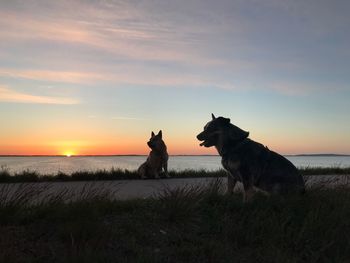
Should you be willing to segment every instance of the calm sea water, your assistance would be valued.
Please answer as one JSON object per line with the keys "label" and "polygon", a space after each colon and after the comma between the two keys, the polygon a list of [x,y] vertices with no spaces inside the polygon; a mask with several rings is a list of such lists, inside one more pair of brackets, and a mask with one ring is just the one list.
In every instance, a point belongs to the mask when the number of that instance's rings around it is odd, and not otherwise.
{"label": "calm sea water", "polygon": [[[0,157],[0,169],[8,169],[11,173],[20,172],[26,170],[35,171],[41,174],[54,174],[60,171],[69,174],[76,171],[80,171],[84,170],[93,171],[104,169],[119,168],[123,169],[134,170],[138,168],[138,166],[146,160],[146,156],[103,156],[99,157]],[[178,171],[188,169],[201,170],[199,169],[212,170],[216,170],[222,168],[221,163],[221,158],[218,156],[170,156],[168,165],[170,170],[174,170]],[[298,167],[335,167],[350,167],[350,156],[288,156],[287,158],[295,165]]]}

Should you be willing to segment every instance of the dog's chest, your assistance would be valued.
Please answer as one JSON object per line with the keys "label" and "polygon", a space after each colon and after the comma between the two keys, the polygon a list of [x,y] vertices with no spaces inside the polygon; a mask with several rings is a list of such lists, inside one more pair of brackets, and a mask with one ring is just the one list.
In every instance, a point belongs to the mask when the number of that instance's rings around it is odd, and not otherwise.
{"label": "dog's chest", "polygon": [[238,160],[234,160],[226,158],[222,158],[222,161],[221,161],[224,168],[229,171],[236,171],[238,170],[240,165],[240,161]]}

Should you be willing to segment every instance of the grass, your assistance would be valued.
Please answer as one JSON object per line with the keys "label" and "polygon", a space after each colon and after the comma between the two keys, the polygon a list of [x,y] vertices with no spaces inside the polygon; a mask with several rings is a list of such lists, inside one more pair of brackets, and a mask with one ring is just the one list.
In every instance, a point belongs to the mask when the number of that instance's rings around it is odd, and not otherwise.
{"label": "grass", "polygon": [[42,188],[33,188],[31,184],[21,184],[12,192],[6,183],[0,186],[0,262],[144,262],[283,262],[287,263],[304,262],[348,262],[350,255],[350,189],[345,185],[330,189],[319,187],[309,188],[307,194],[300,196],[271,197],[257,196],[251,203],[243,204],[241,194],[224,195],[219,178],[207,186],[170,189],[166,188],[159,195],[152,198],[120,201],[111,199],[111,193],[102,189],[98,190],[87,187],[80,193],[82,197],[70,202],[65,201],[70,194],[66,192],[37,200]]}
{"label": "grass", "polygon": [[[68,174],[60,172],[56,174],[40,174],[34,171],[27,170],[15,173],[11,173],[5,165],[0,168],[0,183],[36,182],[70,181],[83,181],[106,180],[138,179],[140,178],[136,171],[117,169],[106,170],[88,171],[79,171]],[[170,171],[169,174],[172,178],[215,177],[224,177],[228,174],[223,170],[210,171],[202,170],[184,170],[182,171]],[[303,175],[350,175],[350,167],[343,168],[339,167],[309,167],[305,168],[299,168],[300,173]]]}
{"label": "grass", "polygon": [[331,167],[311,167],[299,168],[300,173],[303,175],[350,175],[350,167],[342,167],[335,166]]}

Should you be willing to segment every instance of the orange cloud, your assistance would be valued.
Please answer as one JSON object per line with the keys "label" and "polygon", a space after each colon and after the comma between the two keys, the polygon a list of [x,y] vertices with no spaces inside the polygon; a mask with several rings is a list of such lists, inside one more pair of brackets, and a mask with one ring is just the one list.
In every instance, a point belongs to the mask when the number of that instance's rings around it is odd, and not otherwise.
{"label": "orange cloud", "polygon": [[17,78],[23,78],[35,80],[42,80],[56,82],[80,83],[89,83],[92,81],[96,81],[105,79],[107,77],[97,73],[87,72],[61,71],[41,70],[22,70],[10,69],[0,68],[0,76],[10,77]]}
{"label": "orange cloud", "polygon": [[126,73],[121,69],[117,69],[115,73],[103,72],[95,72],[46,70],[20,70],[8,68],[0,68],[0,76],[15,78],[22,78],[34,80],[82,84],[97,84],[104,81],[110,82],[121,85],[124,84],[150,85],[163,86],[175,86],[179,87],[184,86],[213,86],[228,89],[234,89],[238,88],[234,84],[210,77],[175,73],[167,73],[159,74],[159,72],[150,70],[146,72],[136,67],[128,67]]}
{"label": "orange cloud", "polygon": [[4,86],[0,86],[0,101],[8,102],[27,103],[48,104],[67,104],[65,105],[74,104],[78,104],[79,102],[80,101],[74,99],[68,98],[51,97],[47,96],[39,96],[22,93],[15,91],[12,90]]}
{"label": "orange cloud", "polygon": [[[227,63],[220,59],[209,58],[197,53],[196,47],[186,43],[179,42],[173,32],[146,22],[145,26],[126,25],[128,20],[133,17],[127,17],[119,19],[117,14],[114,14],[114,21],[106,21],[99,19],[99,13],[89,12],[90,17],[90,21],[84,20],[77,20],[73,17],[58,20],[57,18],[38,16],[34,18],[26,13],[0,12],[0,25],[2,29],[0,40],[5,41],[31,39],[36,41],[45,40],[59,41],[69,43],[75,43],[109,52],[119,56],[126,57],[137,60],[152,60],[181,61],[189,64],[206,65],[222,65]],[[108,12],[103,14],[108,16]]]}

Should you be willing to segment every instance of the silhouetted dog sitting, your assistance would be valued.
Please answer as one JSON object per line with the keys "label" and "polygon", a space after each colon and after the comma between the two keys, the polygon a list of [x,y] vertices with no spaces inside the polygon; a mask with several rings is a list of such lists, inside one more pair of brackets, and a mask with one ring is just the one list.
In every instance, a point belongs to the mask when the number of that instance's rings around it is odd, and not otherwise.
{"label": "silhouetted dog sitting", "polygon": [[249,132],[244,131],[236,126],[230,123],[230,119],[222,117],[215,118],[212,113],[212,120],[204,126],[204,131],[197,135],[197,140],[204,141],[199,145],[207,147],[215,146],[222,159],[222,166],[229,172],[228,181],[228,192],[232,192],[237,181],[243,182],[244,191],[244,201],[250,200],[254,193],[254,187],[268,193],[276,193],[280,194],[292,192],[304,192],[305,187],[304,180],[294,165],[287,159],[275,152],[271,151],[263,145],[248,138]]}
{"label": "silhouetted dog sitting", "polygon": [[168,177],[167,165],[168,159],[167,147],[162,139],[162,133],[161,129],[157,135],[152,131],[150,140],[147,143],[151,150],[147,159],[138,169],[139,174],[143,179],[150,178],[158,178],[163,168],[166,177]]}

